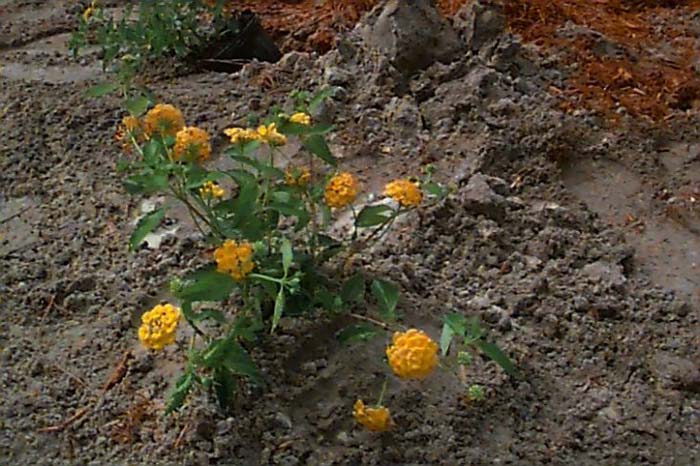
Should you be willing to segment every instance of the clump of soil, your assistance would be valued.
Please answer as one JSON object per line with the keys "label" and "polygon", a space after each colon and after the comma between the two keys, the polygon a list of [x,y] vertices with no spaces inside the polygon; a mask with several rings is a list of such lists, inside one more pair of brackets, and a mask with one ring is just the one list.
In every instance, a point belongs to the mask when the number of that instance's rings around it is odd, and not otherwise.
{"label": "clump of soil", "polygon": [[[340,37],[336,48],[322,56],[291,52],[275,64],[250,63],[235,75],[212,73],[162,78],[151,84],[159,99],[179,106],[189,121],[214,134],[215,153],[226,145],[221,132],[235,118],[284,101],[290,90],[332,85],[341,89],[313,118],[336,122],[339,131],[329,142],[345,168],[363,178],[365,192],[379,194],[385,180],[416,173],[426,162],[435,165],[438,178],[454,188],[448,200],[405,219],[385,241],[354,264],[400,284],[402,322],[438,338],[442,315],[451,312],[481,316],[494,340],[516,361],[525,378],[510,379],[490,361],[477,358],[467,372],[469,382],[484,385],[487,398],[481,403],[467,403],[462,383],[442,371],[416,385],[390,380],[386,398],[397,427],[379,437],[359,430],[350,418],[354,399],[375,397],[388,371],[383,358],[384,338],[347,350],[336,341],[335,333],[350,322],[346,317],[283,318],[276,335],[264,336],[253,354],[267,382],[267,387],[241,386],[233,413],[222,413],[209,397],[199,392],[173,417],[161,417],[164,396],[183,362],[184,338],[163,353],[151,354],[138,346],[135,330],[139,313],[164,297],[167,280],[209,260],[197,234],[183,219],[171,219],[162,237],[131,255],[125,245],[143,201],[125,196],[114,168],[120,149],[107,143],[122,113],[117,99],[87,100],[81,93],[101,77],[95,57],[87,53],[77,64],[66,55],[65,36],[45,37],[0,53],[0,121],[4,129],[0,152],[0,287],[3,315],[0,327],[1,390],[0,456],[12,464],[243,464],[247,465],[560,464],[692,464],[700,457],[698,339],[697,263],[692,248],[674,247],[679,240],[700,242],[690,195],[698,182],[700,136],[692,125],[670,119],[669,131],[641,129],[629,118],[609,130],[589,111],[563,112],[546,88],[564,85],[565,73],[492,21],[476,29],[455,19],[447,25],[463,39],[456,60],[436,57],[409,73],[389,54],[366,44],[362,27]],[[9,33],[35,37],[69,14],[73,3],[56,1],[36,9],[37,3],[13,2],[3,8],[17,21]],[[368,15],[363,28],[376,26]],[[66,72],[77,65],[84,74]]]}

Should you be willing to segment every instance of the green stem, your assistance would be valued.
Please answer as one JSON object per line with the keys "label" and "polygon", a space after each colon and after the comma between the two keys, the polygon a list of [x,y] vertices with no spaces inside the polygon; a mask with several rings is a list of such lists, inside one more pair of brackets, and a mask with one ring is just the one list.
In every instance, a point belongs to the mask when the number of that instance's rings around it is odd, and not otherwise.
{"label": "green stem", "polygon": [[379,398],[376,404],[377,406],[381,406],[383,401],[384,396],[386,392],[388,382],[388,378],[385,378],[384,382],[383,383]]}
{"label": "green stem", "polygon": [[369,317],[354,313],[349,313],[349,317],[350,316],[358,320],[366,321],[383,328],[386,330],[390,330],[390,329],[389,325],[385,323],[375,319]]}
{"label": "green stem", "polygon": [[252,273],[247,276],[250,278],[256,278],[278,284],[282,286],[286,282],[282,279],[279,279],[265,275],[262,274]]}

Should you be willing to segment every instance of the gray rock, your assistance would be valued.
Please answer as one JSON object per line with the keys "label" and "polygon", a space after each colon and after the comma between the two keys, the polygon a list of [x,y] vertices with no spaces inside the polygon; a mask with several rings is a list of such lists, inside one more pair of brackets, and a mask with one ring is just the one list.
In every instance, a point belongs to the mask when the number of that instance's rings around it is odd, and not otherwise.
{"label": "gray rock", "polygon": [[487,43],[498,39],[500,35],[504,32],[506,25],[506,19],[499,6],[488,0],[478,0],[471,2],[467,2],[459,11],[455,17],[454,22],[454,26],[462,36],[469,50],[476,52]]}
{"label": "gray rock", "polygon": [[414,99],[407,95],[401,98],[397,97],[392,98],[385,110],[385,117],[390,122],[392,129],[396,132],[397,136],[403,139],[407,139],[413,136],[419,130],[423,127],[420,111]]}
{"label": "gray rock", "polygon": [[461,192],[460,199],[464,207],[468,210],[476,214],[480,214],[497,221],[501,221],[505,218],[506,210],[506,201],[504,197],[496,193],[489,185],[487,181],[490,177],[480,174],[474,174],[469,180],[466,187]]}
{"label": "gray rock", "polygon": [[437,62],[447,63],[457,59],[462,49],[462,44],[452,26],[438,13],[430,0],[389,0],[383,6],[379,6],[369,13],[360,29],[365,42],[369,47],[378,51],[387,57],[395,68],[405,74],[412,74]]}
{"label": "gray rock", "polygon": [[582,274],[588,278],[591,282],[605,286],[607,288],[618,288],[624,285],[627,280],[624,275],[622,266],[618,264],[613,264],[603,261],[597,261],[583,267]]}
{"label": "gray rock", "polygon": [[696,393],[700,393],[700,366],[695,362],[678,356],[672,353],[664,351],[658,351],[651,359],[649,363],[651,370],[664,387]]}
{"label": "gray rock", "polygon": [[291,420],[290,417],[285,414],[281,412],[279,412],[275,414],[275,423],[279,426],[285,429],[290,430],[292,429],[293,425]]}

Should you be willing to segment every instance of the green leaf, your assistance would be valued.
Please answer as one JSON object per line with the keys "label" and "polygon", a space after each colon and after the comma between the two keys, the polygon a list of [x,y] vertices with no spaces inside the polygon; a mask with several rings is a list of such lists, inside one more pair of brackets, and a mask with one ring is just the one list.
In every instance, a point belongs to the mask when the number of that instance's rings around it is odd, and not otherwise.
{"label": "green leaf", "polygon": [[443,316],[443,319],[445,326],[449,327],[453,334],[462,337],[466,336],[467,321],[463,315],[454,313]]}
{"label": "green leaf", "polygon": [[373,206],[367,206],[362,209],[358,215],[355,223],[359,227],[370,227],[382,224],[389,220],[394,211],[390,206],[384,205],[377,205]]}
{"label": "green leaf", "polygon": [[153,173],[133,175],[128,177],[124,180],[123,185],[126,191],[131,194],[149,194],[163,190],[168,187],[168,178],[167,174],[156,172],[151,172]]}
{"label": "green leaf", "polygon": [[501,366],[502,369],[508,374],[515,377],[519,377],[519,374],[515,366],[505,353],[495,344],[483,341],[478,341],[474,343],[484,354]]}
{"label": "green leaf", "polygon": [[373,294],[377,300],[379,305],[379,313],[385,320],[392,321],[396,319],[396,307],[398,302],[399,292],[397,287],[393,284],[387,281],[379,279],[372,280],[371,289]]}
{"label": "green leaf", "polygon": [[424,190],[429,193],[429,194],[438,198],[443,198],[447,193],[447,189],[434,182],[422,183],[421,188]]}
{"label": "green leaf", "polygon": [[465,321],[465,337],[472,340],[477,340],[483,337],[486,332],[481,328],[480,321],[478,317],[472,317]]}
{"label": "green leaf", "polygon": [[295,230],[298,231],[302,228],[307,225],[310,220],[310,216],[308,212],[292,204],[272,203],[269,206],[269,208],[283,215],[290,217],[296,217],[298,221],[296,227],[295,225]]}
{"label": "green leaf", "polygon": [[339,311],[342,307],[342,300],[339,296],[334,294],[329,291],[324,287],[320,287],[322,288],[318,288],[314,296],[314,301],[323,308],[328,311]]}
{"label": "green leaf", "polygon": [[219,406],[223,410],[229,409],[232,407],[236,389],[236,381],[233,375],[229,369],[224,367],[217,367],[213,373],[213,386]]}
{"label": "green leaf", "polygon": [[102,83],[94,86],[90,88],[85,91],[85,95],[88,97],[101,97],[105,95],[115,91],[119,88],[119,83],[107,82],[106,83]]}
{"label": "green leaf", "polygon": [[194,322],[200,322],[207,319],[215,321],[221,324],[226,324],[227,321],[224,315],[221,311],[213,309],[205,309],[197,313],[193,313],[191,316],[191,320]]}
{"label": "green leaf", "polygon": [[375,328],[368,324],[356,324],[347,327],[338,333],[337,337],[340,342],[344,344],[349,344],[368,341],[380,333]]}
{"label": "green leaf", "polygon": [[246,171],[240,170],[235,170],[227,173],[239,184],[239,194],[233,202],[233,214],[237,217],[234,223],[237,226],[244,222],[247,217],[252,215],[255,211],[259,194],[259,186],[256,178]]}
{"label": "green leaf", "polygon": [[310,129],[308,130],[308,134],[312,135],[316,134],[317,135],[323,135],[327,134],[331,132],[335,129],[335,125],[324,123],[317,123],[319,124],[312,125]]}
{"label": "green leaf", "polygon": [[238,315],[235,319],[230,333],[232,338],[239,337],[246,341],[253,342],[257,339],[256,333],[264,327],[260,320],[254,320],[247,316],[242,316]]}
{"label": "green leaf", "polygon": [[166,415],[180,408],[193,386],[196,379],[191,367],[188,367],[184,373],[178,378],[173,389],[169,394],[167,404],[165,410]]}
{"label": "green leaf", "polygon": [[333,167],[337,166],[337,160],[332,154],[323,136],[318,134],[311,135],[303,139],[303,144],[306,149]]}
{"label": "green leaf", "polygon": [[259,384],[261,381],[260,375],[255,364],[243,347],[238,342],[231,338],[225,340],[225,350],[222,361],[223,365],[235,374],[240,376],[244,376]]}
{"label": "green leaf", "polygon": [[443,357],[448,353],[450,345],[452,341],[455,334],[451,326],[446,323],[443,326],[441,335],[440,340],[440,345],[441,353]]}
{"label": "green leaf", "polygon": [[136,249],[143,241],[147,235],[159,225],[165,214],[165,208],[159,208],[147,214],[139,220],[136,228],[132,234],[129,241],[129,246],[132,251]]}
{"label": "green leaf", "polygon": [[221,301],[228,298],[236,285],[235,281],[229,275],[220,273],[212,269],[204,269],[193,273],[185,277],[183,286],[177,293],[178,297],[184,301],[196,302],[201,301]]}
{"label": "green leaf", "polygon": [[343,285],[340,295],[343,302],[346,303],[359,302],[364,298],[365,288],[365,282],[363,276],[359,274],[355,274],[346,281]]}
{"label": "green leaf", "polygon": [[271,334],[275,330],[282,316],[284,310],[285,300],[284,288],[281,286],[275,301],[274,310],[272,319]]}
{"label": "green leaf", "polygon": [[282,256],[282,262],[283,268],[285,275],[286,275],[292,263],[293,259],[293,252],[291,242],[285,237],[282,242],[281,248]]}
{"label": "green leaf", "polygon": [[337,87],[326,87],[317,92],[311,99],[309,103],[309,112],[315,112],[323,101],[333,96],[337,91]]}
{"label": "green leaf", "polygon": [[148,107],[150,103],[149,99],[144,96],[140,96],[128,99],[125,104],[127,110],[131,115],[135,117],[139,117],[145,112]]}

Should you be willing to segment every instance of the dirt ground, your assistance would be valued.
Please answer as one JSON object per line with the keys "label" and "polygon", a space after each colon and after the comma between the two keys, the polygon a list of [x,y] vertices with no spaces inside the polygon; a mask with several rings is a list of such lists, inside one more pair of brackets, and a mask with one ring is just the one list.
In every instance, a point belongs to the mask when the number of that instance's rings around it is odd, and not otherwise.
{"label": "dirt ground", "polygon": [[434,163],[438,178],[456,188],[447,200],[406,220],[358,264],[401,285],[403,321],[439,338],[440,316],[449,311],[481,316],[496,340],[524,372],[523,380],[508,379],[491,361],[475,360],[468,379],[487,388],[483,403],[466,403],[462,386],[445,372],[418,383],[390,382],[386,399],[397,427],[379,436],[357,429],[350,413],[355,398],[372,399],[388,372],[381,356],[385,341],[379,340],[349,350],[337,344],[335,333],[349,322],[344,318],[283,319],[277,334],[265,338],[253,355],[267,382],[265,387],[247,386],[238,394],[234,413],[222,413],[205,394],[196,395],[174,416],[162,417],[163,399],[181,366],[183,352],[176,346],[154,356],[140,347],[135,334],[139,314],[165,296],[168,279],[208,260],[190,226],[174,218],[147,246],[129,254],[126,243],[143,201],[125,195],[114,167],[120,151],[110,140],[121,113],[117,99],[88,100],[81,92],[104,77],[94,51],[72,60],[66,48],[67,33],[81,9],[75,2],[0,0],[0,332],[0,465],[435,465],[700,465],[700,138],[696,108],[685,105],[663,123],[652,123],[621,111],[615,125],[587,109],[563,109],[553,89],[564,89],[571,69],[543,51],[496,26],[501,22],[461,16],[440,25],[448,41],[429,52],[442,61],[411,69],[427,58],[414,46],[379,54],[372,46],[379,9],[369,15],[324,55],[290,52],[275,64],[251,63],[237,74],[187,73],[157,78],[148,83],[160,98],[181,108],[188,121],[213,133],[215,153],[225,146],[221,131],[236,117],[285,100],[290,90],[332,85],[342,89],[315,117],[334,120],[339,128],[330,145],[344,167],[360,176],[365,192],[378,194],[384,181]]}

